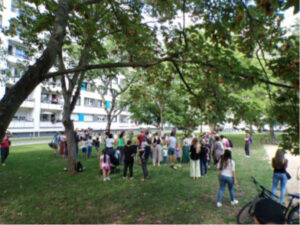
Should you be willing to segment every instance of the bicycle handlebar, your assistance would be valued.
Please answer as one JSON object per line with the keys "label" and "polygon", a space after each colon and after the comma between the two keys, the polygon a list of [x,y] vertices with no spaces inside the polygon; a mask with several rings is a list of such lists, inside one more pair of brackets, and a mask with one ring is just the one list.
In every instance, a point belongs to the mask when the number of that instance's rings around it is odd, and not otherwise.
{"label": "bicycle handlebar", "polygon": [[274,194],[270,191],[267,189],[262,185],[252,176],[251,177],[254,183],[255,184],[260,187],[263,191],[263,192],[267,192],[270,196],[273,196],[278,199],[280,198],[278,196]]}

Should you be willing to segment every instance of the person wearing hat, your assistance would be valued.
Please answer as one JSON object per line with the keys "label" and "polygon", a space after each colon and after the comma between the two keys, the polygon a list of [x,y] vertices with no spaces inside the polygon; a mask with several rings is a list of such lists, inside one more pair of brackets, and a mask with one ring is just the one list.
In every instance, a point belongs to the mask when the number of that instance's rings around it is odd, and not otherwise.
{"label": "person wearing hat", "polygon": [[283,224],[285,223],[285,219],[283,211],[285,209],[281,205],[273,200],[269,199],[262,199],[255,204],[254,215],[255,216],[254,220],[255,224]]}

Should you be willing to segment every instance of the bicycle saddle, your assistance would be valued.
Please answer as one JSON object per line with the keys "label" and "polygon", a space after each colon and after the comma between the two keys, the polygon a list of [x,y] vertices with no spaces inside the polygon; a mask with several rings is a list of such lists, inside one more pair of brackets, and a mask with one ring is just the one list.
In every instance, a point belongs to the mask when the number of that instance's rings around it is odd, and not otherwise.
{"label": "bicycle saddle", "polygon": [[292,197],[297,198],[299,199],[300,195],[299,193],[294,193],[296,194],[287,194]]}

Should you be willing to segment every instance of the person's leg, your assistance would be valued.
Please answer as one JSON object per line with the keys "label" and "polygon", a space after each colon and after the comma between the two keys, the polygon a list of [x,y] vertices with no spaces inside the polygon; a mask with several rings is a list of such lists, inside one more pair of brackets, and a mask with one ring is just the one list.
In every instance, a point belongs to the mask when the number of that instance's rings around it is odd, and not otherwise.
{"label": "person's leg", "polygon": [[110,178],[110,169],[107,169],[107,177]]}
{"label": "person's leg", "polygon": [[91,152],[91,148],[92,147],[88,146],[88,152],[87,157],[90,158]]}
{"label": "person's leg", "polygon": [[76,144],[76,157],[78,157],[78,153],[79,149],[78,144]]}
{"label": "person's leg", "polygon": [[245,144],[245,150],[246,156],[249,156],[250,155],[249,148],[249,144]]}
{"label": "person's leg", "polygon": [[196,165],[195,170],[195,174],[196,178],[199,178],[201,176],[200,173],[200,160],[198,160],[200,159],[196,160],[196,164],[194,165]]}
{"label": "person's leg", "polygon": [[190,163],[190,177],[194,179],[195,177],[195,160],[192,160],[191,158]]}
{"label": "person's leg", "polygon": [[106,173],[106,169],[102,169],[103,175],[104,180],[106,180],[106,176],[107,178]]}
{"label": "person's leg", "polygon": [[123,177],[125,178],[127,175],[128,164],[125,160],[124,165]]}
{"label": "person's leg", "polygon": [[148,174],[147,167],[147,163],[145,159],[142,159],[142,167],[144,178],[141,180],[145,180],[147,178]]}
{"label": "person's leg", "polygon": [[157,146],[153,147],[153,153],[152,162],[153,166],[155,166],[157,158],[157,148],[156,147]]}
{"label": "person's leg", "polygon": [[[278,173],[274,173],[273,175],[272,190],[272,194],[276,195],[276,190],[278,185],[279,179]],[[272,199],[274,200],[275,197],[272,195],[271,198]]]}
{"label": "person's leg", "polygon": [[203,159],[200,159],[200,166],[201,172],[201,176],[204,176],[203,169],[204,166],[203,163],[204,162]]}
{"label": "person's leg", "polygon": [[222,197],[225,189],[226,183],[225,178],[224,180],[224,176],[221,175],[219,180],[220,186],[218,194],[218,201],[216,202],[221,203],[222,201]]}
{"label": "person's leg", "polygon": [[280,204],[282,204],[284,200],[286,187],[287,182],[287,178],[285,173],[281,173],[280,176],[281,176],[280,183]]}
{"label": "person's leg", "polygon": [[230,196],[232,203],[234,200],[234,181],[232,176],[231,178],[227,178],[228,182],[227,180],[229,190]]}
{"label": "person's leg", "polygon": [[162,157],[161,147],[159,144],[157,147],[157,151],[158,157],[157,155],[158,162],[158,166],[160,166],[160,161],[161,163]]}
{"label": "person's leg", "polygon": [[203,160],[204,168],[204,175],[208,174],[207,173],[207,160],[205,159]]}
{"label": "person's leg", "polygon": [[129,163],[129,168],[130,178],[133,178],[133,164],[134,162],[133,161]]}

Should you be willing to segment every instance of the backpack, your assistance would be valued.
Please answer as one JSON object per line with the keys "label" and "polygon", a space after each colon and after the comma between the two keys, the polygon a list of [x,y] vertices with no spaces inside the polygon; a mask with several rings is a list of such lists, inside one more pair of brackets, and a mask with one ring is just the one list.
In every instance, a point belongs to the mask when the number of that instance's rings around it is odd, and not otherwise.
{"label": "backpack", "polygon": [[233,147],[233,142],[228,138],[227,138],[229,143],[229,147],[233,148],[234,146]]}
{"label": "backpack", "polygon": [[80,161],[78,161],[75,166],[75,170],[78,172],[83,172],[83,167]]}
{"label": "backpack", "polygon": [[254,142],[253,141],[252,137],[250,137],[250,143]]}

